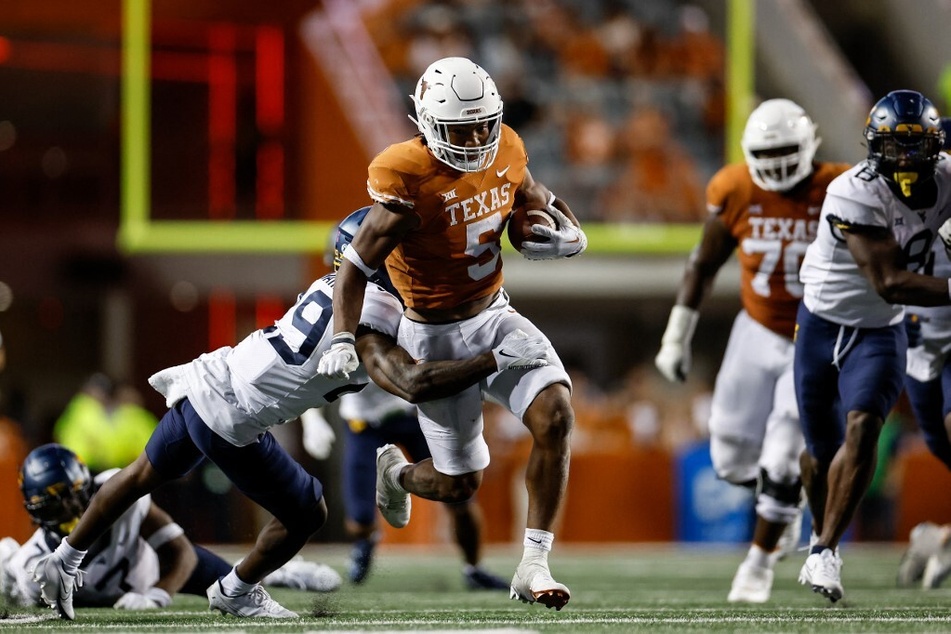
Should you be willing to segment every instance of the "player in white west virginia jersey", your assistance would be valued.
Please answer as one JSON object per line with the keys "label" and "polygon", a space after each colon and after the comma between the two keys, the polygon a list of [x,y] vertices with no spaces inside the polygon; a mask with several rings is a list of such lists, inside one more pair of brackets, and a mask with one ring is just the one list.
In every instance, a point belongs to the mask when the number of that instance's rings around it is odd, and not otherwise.
{"label": "player in white west virginia jersey", "polygon": [[707,187],[708,216],[699,245],[690,256],[655,364],[668,380],[684,380],[689,369],[691,340],[701,304],[721,267],[735,252],[741,268],[740,296],[743,308],[735,320],[716,380],[709,423],[711,460],[718,476],[729,483],[750,488],[756,495],[756,520],[751,547],[736,572],[727,597],[729,602],[764,603],[770,598],[775,563],[798,546],[801,522],[799,462],[803,442],[793,384],[793,337],[795,318],[802,291],[797,275],[801,259],[818,226],[818,215],[829,182],[850,167],[845,164],[813,161],[819,142],[815,124],[800,106],[787,99],[771,99],[758,106],[748,118],[741,143],[747,160],[725,166],[714,175]]}
{"label": "player in white west virginia jersey", "polygon": [[813,514],[815,536],[799,580],[834,602],[844,596],[837,546],[867,488],[875,467],[877,439],[885,418],[898,399],[905,378],[907,338],[903,324],[904,305],[950,305],[949,279],[918,273],[927,262],[939,228],[951,215],[951,164],[941,153],[943,137],[938,114],[931,102],[915,91],[891,91],[871,109],[865,130],[869,158],[834,180],[828,187],[816,240],[809,246],[800,272],[805,294],[797,318],[794,376],[806,447],[802,461],[802,478]]}
{"label": "player in white west virginia jersey", "polygon": [[[139,499],[121,515],[107,535],[97,543],[97,552],[91,552],[84,566],[85,577],[83,586],[76,593],[76,604],[91,606],[113,606],[127,591],[146,597],[151,592],[155,598],[151,607],[164,607],[171,603],[170,593],[163,589],[161,593],[154,590],[159,577],[158,560],[154,550],[140,536],[142,525],[152,505],[150,496],[146,495]],[[60,533],[41,527],[2,564],[2,577],[0,581],[0,594],[17,604],[25,606],[42,605],[39,585],[34,582],[30,573],[39,559],[51,553],[63,538]],[[95,486],[99,486],[119,470],[112,469],[95,476]],[[156,547],[165,546],[156,542]]]}
{"label": "player in white west virginia jersey", "polygon": [[[951,365],[951,307],[920,307],[908,306],[906,310],[906,325],[909,341],[905,390],[925,442],[931,453],[947,467],[951,469]],[[941,525],[927,521],[915,526],[911,531],[908,548],[903,556],[898,570],[897,581],[900,586],[910,586],[920,581],[922,588],[937,588],[951,573],[951,524]],[[931,274],[942,277],[951,277],[951,223],[945,223],[939,231],[939,237],[933,249],[934,256]],[[942,126],[945,131],[945,152],[951,151],[951,117],[942,117]]]}
{"label": "player in white west virginia jersey", "polygon": [[[118,609],[141,610],[167,607],[176,593],[204,595],[208,586],[231,569],[231,564],[212,552],[192,543],[169,515],[145,495],[128,508],[105,534],[92,545],[83,563],[84,584],[76,591],[75,604],[86,607],[112,606]],[[37,447],[27,456],[20,470],[19,483],[25,507],[38,528],[22,546],[9,536],[0,540],[0,595],[15,605],[27,606],[42,605],[39,586],[30,573],[40,559],[53,552],[63,537],[70,532],[100,487],[120,469],[110,469],[93,478],[83,461],[67,447],[52,443]],[[264,584],[324,592],[336,589],[342,583],[339,574],[328,566],[296,559],[264,579]]]}
{"label": "player in white west virginia jersey", "polygon": [[481,379],[512,367],[538,367],[546,364],[547,339],[515,330],[493,349],[462,360],[419,363],[394,341],[401,316],[400,301],[375,283],[368,283],[354,343],[363,363],[347,378],[328,378],[317,374],[318,359],[332,346],[334,275],[328,275],[314,282],[275,325],[253,333],[234,347],[225,347],[203,355],[188,364],[163,370],[149,379],[152,385],[166,397],[169,407],[140,457],[105,484],[75,527],[50,557],[38,563],[35,577],[44,585],[43,600],[67,619],[75,618],[72,603],[77,568],[91,545],[134,501],[166,482],[184,476],[205,459],[213,461],[244,494],[275,516],[261,531],[249,555],[207,589],[211,608],[238,616],[293,618],[296,614],[273,601],[260,585],[265,576],[289,561],[325,522],[327,511],[321,483],[296,462],[276,441],[268,428],[298,417],[305,409],[330,403],[342,393],[359,389],[372,377],[376,384],[412,402],[447,396]]}

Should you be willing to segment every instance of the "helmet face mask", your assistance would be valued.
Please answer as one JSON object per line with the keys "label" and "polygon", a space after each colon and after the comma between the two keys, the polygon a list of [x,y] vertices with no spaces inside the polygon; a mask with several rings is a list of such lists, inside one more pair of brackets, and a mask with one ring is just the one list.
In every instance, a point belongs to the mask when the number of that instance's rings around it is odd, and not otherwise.
{"label": "helmet face mask", "polygon": [[70,533],[88,506],[93,490],[93,480],[87,467],[72,451],[58,444],[46,444],[32,451],[25,460],[19,474],[19,486],[24,499],[24,506],[35,523],[61,537]]}
{"label": "helmet face mask", "polygon": [[816,136],[816,126],[802,108],[788,99],[773,99],[764,102],[752,112],[747,121],[741,143],[747,165],[754,183],[762,189],[770,191],[788,191],[813,172],[812,160],[822,140]]}
{"label": "helmet face mask", "polygon": [[421,76],[411,97],[415,106],[416,118],[410,117],[416,124],[434,157],[454,169],[464,172],[478,172],[486,170],[494,161],[499,147],[503,104],[493,80],[481,67],[466,58],[452,57],[435,61]]}
{"label": "helmet face mask", "polygon": [[865,132],[869,165],[885,178],[899,185],[904,196],[911,196],[915,185],[923,183],[932,178],[945,138],[937,110],[929,100],[919,93],[908,90],[892,91],[873,106],[866,123]]}

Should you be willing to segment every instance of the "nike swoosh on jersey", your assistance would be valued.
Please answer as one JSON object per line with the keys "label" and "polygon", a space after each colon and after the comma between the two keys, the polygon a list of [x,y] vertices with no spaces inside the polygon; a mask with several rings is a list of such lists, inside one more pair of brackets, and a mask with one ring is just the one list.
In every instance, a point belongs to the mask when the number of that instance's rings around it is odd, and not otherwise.
{"label": "nike swoosh on jersey", "polygon": [[500,170],[496,170],[496,173],[497,177],[501,178],[502,177],[506,174],[510,167],[510,165],[507,165],[506,167]]}

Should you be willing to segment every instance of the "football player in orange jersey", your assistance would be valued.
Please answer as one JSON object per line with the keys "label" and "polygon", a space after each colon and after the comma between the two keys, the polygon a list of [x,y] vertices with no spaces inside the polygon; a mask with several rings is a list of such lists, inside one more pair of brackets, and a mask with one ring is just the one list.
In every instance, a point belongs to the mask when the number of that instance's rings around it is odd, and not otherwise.
{"label": "football player in orange jersey", "polygon": [[802,108],[786,98],[765,101],[749,116],[741,143],[746,161],[725,166],[715,174],[707,186],[708,215],[699,245],[690,256],[655,364],[670,381],[684,381],[690,368],[690,345],[702,303],[721,267],[735,251],[741,268],[741,310],[735,320],[715,386],[709,424],[711,457],[716,474],[725,481],[756,490],[756,520],[752,546],[735,576],[727,599],[731,602],[765,603],[770,597],[775,562],[798,545],[801,520],[799,456],[804,447],[793,383],[793,336],[797,307],[803,291],[797,275],[805,248],[816,236],[819,213],[828,183],[849,165],[812,162],[820,140],[815,134],[816,126]]}
{"label": "football player in orange jersey", "polygon": [[[375,203],[348,249],[336,277],[334,344],[317,369],[327,376],[343,376],[357,365],[353,342],[367,279],[383,264],[406,306],[397,340],[418,360],[452,359],[487,349],[514,329],[541,335],[537,327],[511,307],[502,286],[501,235],[514,206],[548,210],[557,220],[558,228],[534,226],[540,240],[524,242],[521,253],[530,259],[551,259],[575,256],[585,249],[587,241],[569,207],[529,174],[525,146],[515,131],[502,123],[502,102],[492,78],[480,67],[464,57],[437,60],[420,77],[413,96],[420,135],[389,147],[377,156],[369,166],[368,192]],[[394,445],[383,446],[377,453],[377,504],[388,523],[401,528],[410,520],[410,494],[449,503],[469,499],[479,487],[490,456],[483,435],[482,398],[499,402],[520,418],[534,438],[526,476],[529,501],[523,555],[511,582],[511,598],[561,609],[569,600],[569,588],[553,579],[548,564],[555,520],[567,487],[570,436],[574,417],[570,402],[570,379],[552,347],[547,366],[495,374],[452,397],[419,405],[419,419],[433,458],[411,465]]]}

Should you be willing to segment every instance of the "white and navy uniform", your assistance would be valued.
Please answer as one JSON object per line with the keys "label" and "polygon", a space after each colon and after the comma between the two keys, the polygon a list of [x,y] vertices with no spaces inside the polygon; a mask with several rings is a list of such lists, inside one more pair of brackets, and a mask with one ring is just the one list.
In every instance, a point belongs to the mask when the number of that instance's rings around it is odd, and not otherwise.
{"label": "white and navy uniform", "polygon": [[347,518],[363,525],[374,524],[376,516],[375,496],[376,490],[376,449],[386,444],[397,444],[404,448],[413,463],[432,457],[420,427],[416,406],[384,390],[372,382],[359,392],[345,394],[340,398],[339,414],[346,422],[342,480],[343,502]]}
{"label": "white and navy uniform", "polygon": [[[140,535],[141,526],[151,507],[151,497],[146,494],[125,511],[105,534],[93,543],[80,567],[85,572],[84,585],[76,590],[75,603],[81,606],[112,606],[125,592],[143,593],[154,586],[160,576],[157,555]],[[23,606],[42,605],[39,584],[33,581],[31,572],[39,559],[52,553],[60,543],[62,537],[39,527],[3,567],[4,578],[0,584],[4,595]],[[97,475],[95,481],[96,488],[120,470],[112,469]]]}
{"label": "white and navy uniform", "polygon": [[951,216],[951,161],[940,159],[934,177],[938,195],[934,205],[912,210],[890,189],[886,181],[864,161],[835,179],[829,186],[820,217],[818,236],[807,250],[800,273],[805,291],[798,315],[794,373],[801,420],[809,452],[823,463],[831,460],[844,438],[844,417],[850,410],[870,413],[884,419],[895,404],[903,386],[906,363],[907,338],[903,325],[904,307],[887,303],[874,289],[850,253],[842,232],[850,227],[875,227],[889,230],[903,250],[908,269],[924,272],[939,227]]}
{"label": "white and navy uniform", "polygon": [[[315,281],[275,325],[254,332],[234,347],[224,347],[201,356],[189,363],[163,370],[149,379],[151,385],[166,397],[170,409],[145,448],[155,469],[168,478],[181,477],[207,457],[216,464],[243,493],[273,514],[288,528],[301,527],[310,520],[322,496],[322,485],[287,454],[268,431],[272,427],[296,418],[308,408],[325,406],[344,393],[361,389],[370,381],[362,364],[348,379],[331,379],[316,374],[320,356],[330,347],[333,330],[332,294],[335,277],[332,273]],[[374,283],[368,283],[360,324],[396,340],[403,305],[397,298]]]}
{"label": "white and navy uniform", "polygon": [[[908,306],[906,310],[906,323],[909,339],[907,359],[906,393],[929,450],[947,466],[951,469],[951,447],[944,421],[951,411],[951,307],[918,307]],[[937,239],[933,248],[934,258],[930,273],[936,276],[951,278],[951,262],[943,242]]]}

